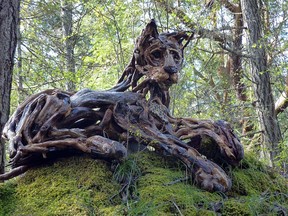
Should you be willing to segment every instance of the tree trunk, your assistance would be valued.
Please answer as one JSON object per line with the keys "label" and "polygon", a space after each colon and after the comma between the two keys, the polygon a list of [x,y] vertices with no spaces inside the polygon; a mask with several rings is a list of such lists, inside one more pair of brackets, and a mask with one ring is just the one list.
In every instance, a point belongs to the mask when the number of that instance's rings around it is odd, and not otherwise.
{"label": "tree trunk", "polygon": [[24,79],[22,67],[22,51],[21,42],[22,40],[20,28],[20,18],[17,27],[17,82],[18,100],[18,104],[22,103],[24,100],[26,96],[24,91],[23,84],[23,79]]}
{"label": "tree trunk", "polygon": [[253,83],[254,92],[256,99],[256,110],[257,112],[261,130],[262,130],[262,142],[263,148],[264,156],[270,160],[273,165],[274,161],[278,151],[278,144],[281,140],[281,132],[278,123],[275,111],[274,105],[274,101],[271,88],[270,75],[268,70],[267,61],[267,57],[265,47],[267,43],[266,42],[263,33],[263,26],[261,14],[262,3],[257,0],[241,0],[242,7],[243,11],[244,20],[246,21],[248,29],[247,33],[248,37],[249,53],[251,57],[250,60],[251,68],[250,72]]}
{"label": "tree trunk", "polygon": [[63,35],[65,50],[65,64],[66,70],[69,74],[68,79],[66,86],[67,91],[75,91],[75,82],[74,84],[75,78],[75,69],[74,48],[74,39],[72,33],[73,20],[72,19],[72,13],[73,9],[71,1],[67,0],[61,0],[61,7],[62,25]]}
{"label": "tree trunk", "polygon": [[[15,52],[17,41],[17,24],[19,20],[20,1],[16,0],[0,0],[0,62],[0,92],[1,90],[0,99],[0,127],[1,135],[4,126],[7,121],[9,116],[10,102],[10,96],[12,80],[13,64],[13,60]],[[5,153],[5,147],[3,139],[1,137],[0,148],[0,173],[4,173]]]}

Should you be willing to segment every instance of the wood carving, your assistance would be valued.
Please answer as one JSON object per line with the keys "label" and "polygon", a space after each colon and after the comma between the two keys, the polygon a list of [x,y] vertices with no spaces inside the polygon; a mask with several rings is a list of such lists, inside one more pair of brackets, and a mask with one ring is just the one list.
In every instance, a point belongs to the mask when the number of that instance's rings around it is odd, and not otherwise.
{"label": "wood carving", "polygon": [[[132,59],[114,88],[104,91],[97,91],[86,89],[80,90],[76,94],[55,89],[47,90],[31,96],[18,107],[5,126],[3,136],[9,140],[9,151],[12,169],[7,173],[0,175],[0,180],[7,180],[24,172],[31,167],[45,162],[45,158],[56,157],[58,152],[63,152],[72,150],[87,153],[94,157],[109,160],[120,160],[127,156],[127,145],[139,145],[152,146],[159,154],[171,155],[183,161],[190,170],[193,178],[198,186],[209,191],[220,191],[225,192],[231,188],[231,180],[220,166],[216,162],[237,165],[243,157],[243,148],[239,140],[228,123],[223,121],[201,120],[190,118],[174,118],[169,112],[169,87],[177,82],[178,76],[183,60],[183,48],[182,41],[188,38],[185,32],[159,33],[153,19],[142,32],[137,40]],[[208,138],[211,142],[202,142]]]}

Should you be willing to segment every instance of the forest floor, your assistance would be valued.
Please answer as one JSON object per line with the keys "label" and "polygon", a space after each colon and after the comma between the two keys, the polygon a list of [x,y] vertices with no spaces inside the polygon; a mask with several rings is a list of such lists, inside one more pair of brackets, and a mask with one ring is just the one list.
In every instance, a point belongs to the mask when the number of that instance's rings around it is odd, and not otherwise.
{"label": "forest floor", "polygon": [[172,158],[160,156],[153,152],[143,152],[134,153],[118,167],[101,160],[96,160],[83,156],[66,157],[28,171],[24,175],[0,184],[0,215],[29,215],[33,216],[50,215],[69,215],[73,216],[80,215],[172,215],[240,215],[288,215],[288,181],[276,172],[257,161],[255,156],[247,154],[239,167],[226,170],[233,182],[232,190],[225,194],[217,192],[211,193],[200,189],[193,185],[192,180],[187,178],[187,171],[184,164]]}

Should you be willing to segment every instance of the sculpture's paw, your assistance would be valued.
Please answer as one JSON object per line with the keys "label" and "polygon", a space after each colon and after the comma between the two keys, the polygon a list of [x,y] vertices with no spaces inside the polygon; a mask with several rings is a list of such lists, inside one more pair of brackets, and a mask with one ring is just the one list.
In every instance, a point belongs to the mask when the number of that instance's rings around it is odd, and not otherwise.
{"label": "sculpture's paw", "polygon": [[209,167],[210,165],[209,169],[206,170],[200,167],[196,172],[194,175],[195,180],[197,185],[203,189],[211,192],[215,191],[226,192],[230,189],[232,184],[231,180],[221,168],[215,164],[211,162],[210,161]]}
{"label": "sculpture's paw", "polygon": [[234,132],[231,126],[228,122],[221,120],[219,120],[215,122],[215,127],[219,137],[220,138],[218,142],[217,142],[220,148],[222,158],[225,161],[229,164],[234,166],[238,165],[240,161],[244,158],[244,148],[236,134]]}

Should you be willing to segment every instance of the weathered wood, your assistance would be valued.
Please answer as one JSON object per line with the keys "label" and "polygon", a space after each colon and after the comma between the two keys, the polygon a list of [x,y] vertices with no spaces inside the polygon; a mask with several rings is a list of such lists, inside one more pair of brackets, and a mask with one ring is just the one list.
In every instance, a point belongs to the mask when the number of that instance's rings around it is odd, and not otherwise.
{"label": "weathered wood", "polygon": [[[33,95],[20,105],[7,123],[3,135],[10,141],[9,148],[12,167],[11,174],[0,175],[0,179],[8,179],[23,172],[24,168],[18,168],[24,166],[30,167],[45,162],[45,158],[49,156],[51,152],[63,151],[71,149],[108,160],[121,160],[126,157],[128,145],[135,143],[153,147],[158,153],[169,154],[183,161],[190,170],[196,184],[207,191],[220,191],[224,192],[230,189],[231,181],[222,168],[214,162],[221,158],[221,162],[236,166],[243,157],[243,149],[241,143],[234,133],[230,125],[224,121],[200,120],[189,118],[175,118],[169,114],[169,88],[172,84],[177,82],[177,73],[182,63],[183,53],[181,42],[186,36],[182,33],[158,34],[155,22],[151,21],[138,39],[132,60],[115,87],[107,91],[96,91],[84,89],[72,94],[59,90],[49,90]],[[206,147],[201,140],[209,137],[211,146]]]}

